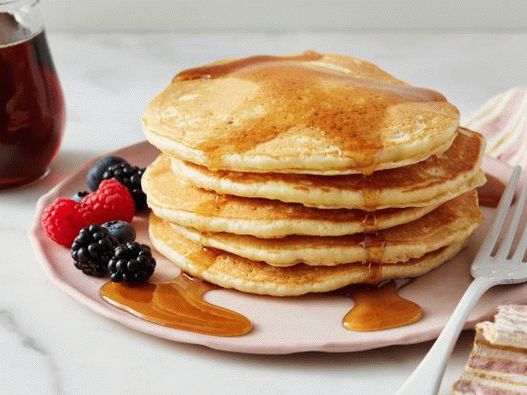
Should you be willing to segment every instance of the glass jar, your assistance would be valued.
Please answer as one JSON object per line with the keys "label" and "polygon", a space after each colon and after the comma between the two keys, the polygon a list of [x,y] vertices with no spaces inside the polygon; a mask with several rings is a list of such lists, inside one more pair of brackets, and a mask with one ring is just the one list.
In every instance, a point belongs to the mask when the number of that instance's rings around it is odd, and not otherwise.
{"label": "glass jar", "polygon": [[21,185],[39,178],[46,173],[59,148],[64,126],[64,102],[60,83],[48,47],[38,0],[18,0],[4,1],[0,0],[0,188]]}

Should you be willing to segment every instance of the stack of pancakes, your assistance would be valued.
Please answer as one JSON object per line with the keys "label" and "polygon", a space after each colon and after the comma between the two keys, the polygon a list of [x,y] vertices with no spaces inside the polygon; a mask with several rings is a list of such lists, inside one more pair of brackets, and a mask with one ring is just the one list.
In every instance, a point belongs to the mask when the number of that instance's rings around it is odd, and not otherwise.
{"label": "stack of pancakes", "polygon": [[368,62],[348,57],[307,52],[299,56],[283,57],[260,56],[219,62],[181,72],[164,91],[151,102],[143,117],[143,125],[147,138],[163,152],[148,168],[143,178],[143,187],[153,212],[150,217],[150,238],[155,247],[184,271],[215,284],[251,293],[284,296],[331,291],[351,284],[420,276],[457,254],[482,218],[475,189],[486,181],[479,167],[485,142],[481,135],[459,127],[459,112],[441,94],[402,82]]}

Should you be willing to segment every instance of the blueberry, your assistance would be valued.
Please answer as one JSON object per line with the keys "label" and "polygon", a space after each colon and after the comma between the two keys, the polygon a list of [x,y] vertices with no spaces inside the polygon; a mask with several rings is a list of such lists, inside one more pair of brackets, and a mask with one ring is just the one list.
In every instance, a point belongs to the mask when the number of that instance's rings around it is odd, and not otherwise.
{"label": "blueberry", "polygon": [[108,230],[111,235],[118,239],[120,243],[125,243],[134,241],[136,237],[136,232],[133,226],[126,222],[119,220],[114,220],[101,225]]}
{"label": "blueberry", "polygon": [[86,179],[87,184],[91,191],[95,191],[98,187],[102,180],[102,175],[110,166],[122,163],[128,163],[125,159],[115,156],[107,156],[97,161],[88,172]]}
{"label": "blueberry", "polygon": [[89,194],[89,192],[87,191],[78,191],[71,197],[74,201],[79,202],[81,202],[83,198]]}

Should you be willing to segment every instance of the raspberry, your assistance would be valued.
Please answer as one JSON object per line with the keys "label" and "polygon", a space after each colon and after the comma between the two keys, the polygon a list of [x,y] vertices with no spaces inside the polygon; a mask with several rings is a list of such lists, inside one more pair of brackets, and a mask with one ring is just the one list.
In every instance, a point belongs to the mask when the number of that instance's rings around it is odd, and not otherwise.
{"label": "raspberry", "polygon": [[114,220],[122,220],[127,222],[131,222],[135,213],[135,206],[134,201],[127,188],[115,180],[106,180],[101,183],[98,190],[84,197],[80,203],[70,199],[60,198],[45,209],[41,218],[41,224],[46,234],[53,240],[60,244],[69,248],[81,229],[91,224],[102,224]]}
{"label": "raspberry", "polygon": [[73,241],[77,235],[80,229],[89,224],[89,220],[86,218],[86,214],[80,204],[70,199],[60,198],[45,209],[41,218],[41,224],[45,232],[51,239],[64,246],[70,247]]}
{"label": "raspberry", "polygon": [[146,194],[142,191],[141,180],[145,169],[134,166],[126,162],[110,165],[102,175],[102,179],[115,179],[125,186],[126,186],[135,201],[136,209],[140,210],[146,207]]}
{"label": "raspberry", "polygon": [[135,206],[134,201],[127,188],[116,180],[105,180],[100,183],[98,190],[84,197],[81,204],[89,213],[90,223],[102,224],[114,220],[122,220],[127,222],[131,222],[135,214]]}

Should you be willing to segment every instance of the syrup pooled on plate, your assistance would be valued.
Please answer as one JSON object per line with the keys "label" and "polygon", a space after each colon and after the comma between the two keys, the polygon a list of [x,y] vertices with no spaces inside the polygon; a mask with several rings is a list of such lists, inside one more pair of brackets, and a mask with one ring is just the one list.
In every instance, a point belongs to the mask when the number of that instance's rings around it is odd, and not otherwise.
{"label": "syrup pooled on plate", "polygon": [[167,327],[210,335],[227,337],[245,335],[252,330],[252,322],[242,315],[227,309],[206,302],[203,297],[205,293],[217,287],[182,273],[173,280],[164,282],[151,282],[141,285],[125,285],[121,283],[109,282],[103,285],[100,291],[101,296],[105,301],[142,319]]}
{"label": "syrup pooled on plate", "polygon": [[355,303],[353,307],[345,316],[342,321],[343,326],[350,331],[366,332],[382,330],[404,326],[417,322],[422,318],[423,314],[422,308],[414,302],[403,298],[398,294],[396,285],[394,280],[380,286],[367,285],[351,286],[341,291],[341,293],[351,298]]}

